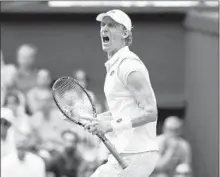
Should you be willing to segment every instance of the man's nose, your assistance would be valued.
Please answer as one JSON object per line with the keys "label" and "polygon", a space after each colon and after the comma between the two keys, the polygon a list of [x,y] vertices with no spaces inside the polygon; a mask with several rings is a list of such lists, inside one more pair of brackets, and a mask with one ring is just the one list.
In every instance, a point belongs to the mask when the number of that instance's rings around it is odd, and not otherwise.
{"label": "man's nose", "polygon": [[107,33],[107,26],[105,25],[106,26],[102,26],[100,31],[102,35],[103,34]]}

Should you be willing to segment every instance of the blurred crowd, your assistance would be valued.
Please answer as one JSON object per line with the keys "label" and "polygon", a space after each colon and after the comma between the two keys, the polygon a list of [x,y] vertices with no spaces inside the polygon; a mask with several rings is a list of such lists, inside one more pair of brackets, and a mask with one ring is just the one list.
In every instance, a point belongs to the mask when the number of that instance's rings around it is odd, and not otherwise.
{"label": "blurred crowd", "polygon": [[[24,44],[19,47],[16,54],[16,64],[11,64],[7,63],[1,50],[1,157],[2,177],[13,177],[17,176],[28,177],[32,176],[41,177],[89,177],[100,164],[104,163],[108,155],[107,149],[100,143],[99,139],[86,132],[80,127],[67,122],[56,107],[52,98],[51,87],[53,80],[51,76],[50,71],[44,68],[37,68],[36,63],[38,50],[37,47],[31,44]],[[81,69],[75,69],[70,75],[76,79],[81,85],[87,88],[88,84],[88,75]],[[90,95],[94,102],[98,113],[102,111],[102,107],[93,92],[89,91]]]}
{"label": "blurred crowd", "polygon": [[[5,63],[3,53],[1,50],[1,177],[15,177],[19,176],[26,177],[89,177],[98,166],[106,162],[109,152],[97,137],[86,132],[80,127],[65,121],[60,112],[54,104],[51,93],[51,86],[53,82],[50,71],[44,68],[37,68],[36,63],[38,50],[37,47],[31,44],[24,44],[18,48],[16,55],[17,64],[11,64]],[[160,158],[156,168],[151,177],[192,177],[191,158],[192,158],[190,145],[182,136],[181,131],[184,121],[176,116],[171,116],[166,119],[163,126],[163,133],[157,137],[160,149]],[[89,79],[85,71],[76,68],[70,75],[86,88],[88,88]],[[89,91],[99,113],[107,109],[107,105],[102,106],[92,91]]]}

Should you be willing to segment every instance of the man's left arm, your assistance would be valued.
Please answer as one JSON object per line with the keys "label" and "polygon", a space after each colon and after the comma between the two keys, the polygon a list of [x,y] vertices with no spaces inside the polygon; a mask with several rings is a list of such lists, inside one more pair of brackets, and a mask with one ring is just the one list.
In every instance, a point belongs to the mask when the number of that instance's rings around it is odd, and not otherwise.
{"label": "man's left arm", "polygon": [[130,120],[131,120],[132,128],[138,127],[148,123],[153,122],[157,120],[157,109],[156,102],[154,99],[150,82],[140,71],[134,71],[129,74],[127,78],[127,86],[133,95],[137,103],[140,108],[140,114],[135,117],[131,117]]}

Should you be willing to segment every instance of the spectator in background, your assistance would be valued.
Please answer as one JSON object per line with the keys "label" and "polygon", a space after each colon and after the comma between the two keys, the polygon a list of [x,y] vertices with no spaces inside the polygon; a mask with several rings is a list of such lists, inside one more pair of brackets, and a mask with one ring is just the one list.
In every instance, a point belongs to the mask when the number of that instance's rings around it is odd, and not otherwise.
{"label": "spectator in background", "polygon": [[46,161],[47,167],[47,171],[52,172],[55,176],[56,177],[80,177],[82,176],[78,175],[80,171],[79,169],[82,161],[78,151],[77,148],[79,142],[79,138],[77,134],[70,130],[69,130],[62,132],[62,136],[64,144],[64,151],[55,156],[53,156],[50,160]]}
{"label": "spectator in background", "polygon": [[[2,63],[1,68],[1,105],[2,107],[5,101],[5,98],[8,92],[13,91],[11,90],[15,90],[15,82],[17,75],[17,67],[16,69],[15,65],[11,64],[5,64],[3,57],[3,53],[1,51],[1,65]],[[21,94],[18,96],[22,97]],[[23,101],[24,103],[24,98]]]}
{"label": "spectator in background", "polygon": [[1,107],[1,112],[1,159],[5,157],[14,151],[15,147],[14,142],[14,134],[13,130],[14,118],[15,120],[13,113],[10,109]]}
{"label": "spectator in background", "polygon": [[30,44],[25,44],[21,46],[20,46],[17,51],[17,58],[18,68],[18,72],[16,80],[16,84],[17,88],[21,91],[26,95],[27,92],[36,85],[37,70],[35,67],[35,63],[37,51],[37,49],[34,45]]}
{"label": "spectator in background", "polygon": [[158,135],[158,140],[160,152],[160,157],[158,161],[157,165],[153,174],[152,177],[173,177],[173,176],[178,165],[183,164],[183,163],[188,165],[191,166],[191,157],[192,159],[191,152],[191,148],[189,143],[181,137],[181,130],[183,123],[183,121],[179,118],[175,116],[171,116],[166,119],[163,126],[163,134],[159,136]]}
{"label": "spectator in background", "polygon": [[51,78],[50,73],[49,71],[45,69],[40,69],[37,75],[37,85],[32,88],[27,94],[27,101],[29,108],[30,112],[33,114],[39,111],[44,111],[42,112],[49,111],[50,111],[52,106],[52,98],[50,84],[51,86]]}
{"label": "spectator in background", "polygon": [[56,141],[59,143],[61,140],[60,134],[63,130],[65,127],[66,122],[61,119],[60,112],[54,104],[52,97],[50,85],[51,83],[51,78],[50,73],[49,71],[45,69],[40,69],[37,75],[37,85],[32,88],[27,94],[27,102],[29,107],[29,111],[30,111],[32,115],[30,119],[30,123],[33,129],[35,135],[36,135],[41,139],[41,143],[45,144],[48,141],[54,142]]}
{"label": "spectator in background", "polygon": [[39,157],[29,152],[28,153],[29,147],[30,130],[22,128],[16,126],[15,129],[15,137],[16,151],[5,157],[1,162],[1,177],[46,177],[45,168],[45,164],[43,160]]}
{"label": "spectator in background", "polygon": [[[14,90],[9,92],[8,92],[5,98],[4,108],[5,107],[6,107],[13,111],[14,117],[15,115],[16,121],[17,123],[21,123],[22,121],[26,121],[26,123],[28,123],[27,120],[28,122],[28,117],[29,117],[26,113],[25,106],[22,102],[24,101],[20,99],[22,95],[18,95],[21,93]],[[22,99],[24,99],[23,97]]]}
{"label": "spectator in background", "polygon": [[[88,90],[88,85],[89,79],[85,71],[81,69],[80,69],[73,71],[73,78],[77,80],[79,83],[80,84],[85,88]],[[97,113],[100,113],[102,110],[101,106],[95,95],[92,91],[89,90],[88,92],[90,95],[96,107]],[[84,99],[83,98],[84,95],[83,95],[79,93],[79,95],[83,96],[80,98]]]}
{"label": "spectator in background", "polygon": [[17,96],[16,92],[9,92],[6,97],[4,106],[12,111],[15,118],[14,123],[15,126],[20,127],[31,129],[31,134],[32,136],[29,142],[32,143],[32,150],[35,151],[36,151],[36,146],[39,142],[40,140],[37,134],[36,135],[34,131],[32,131],[30,121],[30,116],[26,113],[25,108],[23,104],[22,105],[18,95]]}
{"label": "spectator in background", "polygon": [[73,126],[73,124],[63,120],[64,119],[62,114],[58,109],[54,107],[52,110],[45,109],[41,110],[38,111],[31,116],[30,117],[30,121],[29,121],[33,131],[37,138],[38,136],[40,140],[40,142],[42,145],[49,141],[49,142],[53,142],[60,143],[62,142],[61,132],[65,130],[63,129],[69,128]]}

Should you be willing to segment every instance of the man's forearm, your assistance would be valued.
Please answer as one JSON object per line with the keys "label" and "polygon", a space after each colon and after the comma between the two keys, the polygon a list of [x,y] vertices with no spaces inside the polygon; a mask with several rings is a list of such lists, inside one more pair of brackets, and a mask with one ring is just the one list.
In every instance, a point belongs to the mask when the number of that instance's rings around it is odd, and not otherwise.
{"label": "man's forearm", "polygon": [[108,127],[108,131],[106,132],[111,132],[115,130],[118,131],[122,131],[128,129],[135,128],[146,124],[157,120],[157,111],[151,111],[147,110],[149,111],[143,111],[142,114],[134,118],[126,119],[120,122],[118,122],[114,120],[110,122],[110,125],[112,125]]}
{"label": "man's forearm", "polygon": [[143,111],[142,115],[138,116],[139,117],[131,118],[132,129],[133,128],[138,127],[149,123],[152,122],[156,121],[157,119],[157,111],[155,110],[153,111]]}

